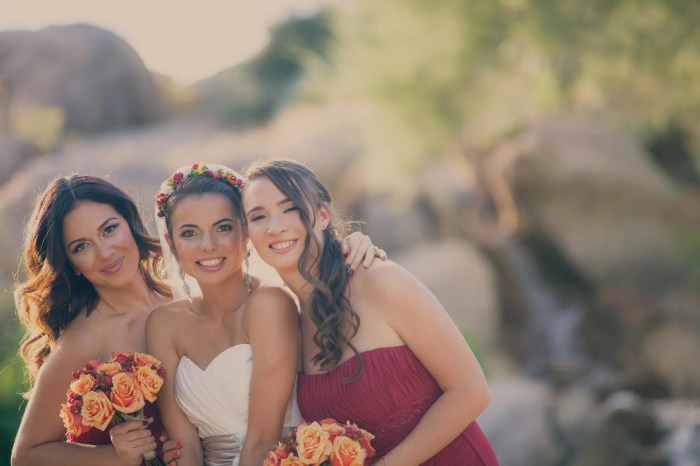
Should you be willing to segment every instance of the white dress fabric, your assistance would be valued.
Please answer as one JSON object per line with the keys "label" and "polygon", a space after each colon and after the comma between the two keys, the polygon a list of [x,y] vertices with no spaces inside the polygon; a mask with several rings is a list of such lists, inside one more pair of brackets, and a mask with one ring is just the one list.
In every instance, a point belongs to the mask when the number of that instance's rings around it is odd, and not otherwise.
{"label": "white dress fabric", "polygon": [[[202,444],[206,466],[237,466],[247,429],[250,384],[252,375],[252,352],[250,344],[239,344],[225,350],[215,357],[206,368],[202,369],[186,356],[182,356],[175,375],[175,394],[177,402],[192,424],[197,427]],[[301,420],[294,393],[285,417],[285,431],[298,425]]]}

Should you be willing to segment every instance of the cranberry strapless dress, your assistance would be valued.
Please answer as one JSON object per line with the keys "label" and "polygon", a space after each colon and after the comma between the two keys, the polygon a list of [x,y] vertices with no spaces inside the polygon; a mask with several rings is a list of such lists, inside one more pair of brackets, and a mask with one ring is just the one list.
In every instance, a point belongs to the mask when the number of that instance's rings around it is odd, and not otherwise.
{"label": "cranberry strapless dress", "polygon": [[[333,370],[320,374],[299,374],[297,392],[299,408],[304,419],[310,421],[333,418],[343,423],[348,420],[375,435],[372,445],[378,453],[372,458],[368,459],[367,464],[372,465],[398,445],[415,427],[426,412],[442,393],[436,381],[407,346],[374,349],[361,353],[363,361],[362,376],[353,382],[344,385],[343,380],[352,375],[357,367],[357,361],[354,357],[340,364]],[[489,442],[475,420],[449,444],[434,456],[420,466],[497,466],[498,461]]]}

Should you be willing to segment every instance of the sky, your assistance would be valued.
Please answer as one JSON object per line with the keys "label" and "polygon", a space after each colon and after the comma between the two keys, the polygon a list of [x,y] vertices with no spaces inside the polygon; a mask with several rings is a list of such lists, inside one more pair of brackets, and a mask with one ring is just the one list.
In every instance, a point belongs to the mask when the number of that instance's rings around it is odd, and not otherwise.
{"label": "sky", "polygon": [[267,44],[269,27],[291,14],[308,14],[331,0],[201,0],[197,2],[188,0],[0,0],[0,30],[24,29],[37,30],[52,24],[89,23],[112,31],[130,43],[140,55],[150,70],[170,76],[182,84],[189,84],[205,78],[255,55]]}

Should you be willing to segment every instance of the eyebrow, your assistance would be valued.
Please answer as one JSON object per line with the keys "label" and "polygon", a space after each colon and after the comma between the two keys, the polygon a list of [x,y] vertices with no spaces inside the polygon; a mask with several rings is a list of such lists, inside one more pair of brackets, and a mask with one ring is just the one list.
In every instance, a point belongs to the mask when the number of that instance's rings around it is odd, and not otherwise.
{"label": "eyebrow", "polygon": [[[101,224],[98,226],[97,230],[99,231],[103,229],[108,223],[114,220],[119,220],[115,217],[110,217]],[[70,248],[72,244],[78,242],[83,241],[87,238],[82,237],[72,241],[67,244],[67,249],[71,249]]]}
{"label": "eyebrow", "polygon": [[[291,199],[285,198],[276,203],[277,206],[284,205],[282,204],[288,203],[293,201],[289,200]],[[258,206],[249,210],[246,215],[248,215],[255,211],[263,210],[263,208],[262,206]]]}
{"label": "eyebrow", "polygon": [[[212,225],[216,226],[226,222],[234,222],[234,220],[230,218],[226,217],[222,218],[222,219],[215,221]],[[198,225],[194,224],[184,224],[177,229],[180,230],[184,228],[199,228]]]}

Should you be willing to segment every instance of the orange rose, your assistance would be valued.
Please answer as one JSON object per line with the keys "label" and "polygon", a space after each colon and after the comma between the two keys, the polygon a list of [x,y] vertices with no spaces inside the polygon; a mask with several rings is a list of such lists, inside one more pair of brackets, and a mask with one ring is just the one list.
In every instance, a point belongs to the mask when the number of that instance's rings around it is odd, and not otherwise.
{"label": "orange rose", "polygon": [[103,431],[109,424],[114,414],[114,409],[108,397],[103,392],[97,391],[88,391],[83,397],[83,404],[81,409],[82,423],[87,426],[95,427]]}
{"label": "orange rose", "polygon": [[302,458],[297,457],[292,454],[288,458],[284,459],[281,460],[280,465],[281,466],[305,466],[313,464],[317,464],[318,463],[304,462],[300,459]]}
{"label": "orange rose", "polygon": [[337,437],[345,434],[345,427],[339,424],[333,419],[325,419],[321,421],[321,426],[323,430],[329,433],[329,440],[332,442]]}
{"label": "orange rose", "polygon": [[93,387],[95,379],[92,375],[82,373],[77,380],[74,380],[70,385],[70,390],[79,395],[83,395],[89,391]]}
{"label": "orange rose", "polygon": [[114,361],[110,361],[97,366],[97,371],[105,374],[112,377],[121,371],[122,368],[120,364]]}
{"label": "orange rose", "polygon": [[344,436],[338,436],[333,443],[333,449],[330,457],[332,466],[362,466],[366,457],[366,453],[358,442]]}
{"label": "orange rose", "polygon": [[142,393],[139,389],[130,373],[121,372],[112,377],[112,382],[113,386],[110,398],[114,406],[114,409],[120,412],[128,414],[133,413],[141,409],[145,406],[144,398]]}
{"label": "orange rose", "polygon": [[302,424],[298,427],[296,439],[297,445],[297,450],[300,460],[309,465],[314,464],[319,464],[327,460],[332,450],[332,444],[329,440],[329,433],[324,430],[318,422],[314,422],[310,424]]}
{"label": "orange rose", "polygon": [[83,432],[82,419],[81,415],[76,415],[70,411],[66,404],[62,404],[59,414],[69,435],[79,436]]}
{"label": "orange rose", "polygon": [[149,366],[140,366],[134,374],[134,378],[138,387],[147,401],[153,402],[157,399],[156,395],[160,390],[163,384],[163,379]]}
{"label": "orange rose", "polygon": [[280,466],[280,461],[276,454],[273,452],[268,452],[267,456],[266,456],[264,461],[263,466]]}
{"label": "orange rose", "polygon": [[161,367],[161,361],[147,353],[140,353],[136,352],[134,355],[134,360],[138,366],[152,366],[157,369]]}

